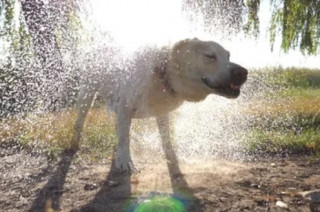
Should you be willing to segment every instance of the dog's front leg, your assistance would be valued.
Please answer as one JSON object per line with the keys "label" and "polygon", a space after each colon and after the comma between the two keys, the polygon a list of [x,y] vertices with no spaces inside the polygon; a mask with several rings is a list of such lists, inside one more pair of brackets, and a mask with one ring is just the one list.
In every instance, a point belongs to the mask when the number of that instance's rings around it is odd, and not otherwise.
{"label": "dog's front leg", "polygon": [[135,169],[131,159],[130,150],[130,143],[129,134],[131,123],[131,113],[129,107],[125,104],[120,104],[117,113],[117,129],[118,143],[116,157],[116,168],[121,171],[134,171]]}
{"label": "dog's front leg", "polygon": [[[165,154],[167,166],[168,168],[170,177],[172,182],[176,183],[175,180],[178,177],[182,176],[182,173],[180,169],[178,159],[173,146],[172,142],[170,138],[170,133],[169,118],[168,114],[164,115],[156,118],[157,123],[162,142],[162,146]],[[187,185],[187,183],[183,183],[183,185]]]}
{"label": "dog's front leg", "polygon": [[166,146],[169,141],[170,143],[170,139],[169,124],[169,119],[168,114],[167,114],[160,116],[156,117],[156,120],[158,128],[162,141],[162,145],[165,146]]}
{"label": "dog's front leg", "polygon": [[173,149],[170,137],[169,117],[169,116],[170,115],[167,114],[157,117],[156,118],[158,129],[161,137],[163,150],[164,150],[166,158],[171,162],[175,161],[176,159],[175,153]]}

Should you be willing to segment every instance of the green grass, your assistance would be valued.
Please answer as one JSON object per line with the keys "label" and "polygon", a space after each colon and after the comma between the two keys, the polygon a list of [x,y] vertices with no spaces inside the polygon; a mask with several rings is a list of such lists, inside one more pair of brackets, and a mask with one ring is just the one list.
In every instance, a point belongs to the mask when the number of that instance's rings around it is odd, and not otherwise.
{"label": "green grass", "polygon": [[268,87],[273,89],[266,89],[262,99],[253,99],[243,111],[251,117],[251,125],[246,131],[246,137],[245,141],[247,150],[251,153],[262,152],[270,154],[285,153],[305,153],[319,156],[320,150],[320,70],[316,70],[302,69],[298,70],[294,69],[275,69],[255,72],[253,77],[258,78],[263,78]]}
{"label": "green grass", "polygon": [[[0,122],[0,126],[3,130],[0,131],[0,137],[2,138],[2,142],[9,142],[13,140],[18,140],[21,145],[44,146],[50,158],[55,158],[66,148],[70,147],[73,131],[73,127],[76,116],[76,111],[72,109],[53,113],[49,113],[41,116],[35,116],[24,119],[17,119],[7,120]],[[80,154],[87,159],[94,160],[99,160],[103,158],[111,157],[116,143],[116,134],[114,117],[108,114],[106,108],[92,108],[88,114],[82,134]]]}
{"label": "green grass", "polygon": [[267,68],[260,70],[256,70],[252,73],[253,77],[257,77],[262,78],[269,84],[275,87],[279,86],[287,88],[303,88],[308,89],[312,88],[319,89],[320,87],[320,70],[312,69],[307,69],[285,68],[287,69],[281,68]]}
{"label": "green grass", "polygon": [[297,154],[308,154],[320,152],[320,134],[319,130],[311,129],[304,130],[299,132],[295,132],[294,130],[273,130],[255,129],[247,132],[247,150],[251,153],[259,153],[276,154],[280,153]]}
{"label": "green grass", "polygon": [[[291,89],[287,89],[277,92],[276,94],[278,98],[283,98],[300,99],[304,100],[308,99],[319,100],[320,98],[320,89],[316,88],[289,88]],[[275,95],[274,93],[273,95]]]}

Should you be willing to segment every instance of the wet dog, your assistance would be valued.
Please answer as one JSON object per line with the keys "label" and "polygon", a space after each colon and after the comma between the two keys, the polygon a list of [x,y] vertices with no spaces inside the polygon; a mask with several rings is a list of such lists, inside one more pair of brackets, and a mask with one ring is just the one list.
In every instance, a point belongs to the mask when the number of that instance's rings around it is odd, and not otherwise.
{"label": "wet dog", "polygon": [[85,119],[96,92],[99,92],[102,97],[106,99],[108,105],[117,115],[117,129],[118,143],[116,155],[116,167],[122,171],[134,169],[130,154],[130,148],[129,135],[131,120],[135,118],[156,117],[159,130],[163,141],[169,139],[168,113],[179,107],[184,101],[197,102],[204,100],[209,94],[214,94],[230,98],[237,98],[240,94],[241,86],[246,82],[248,71],[238,64],[229,61],[230,53],[217,43],[212,41],[202,41],[196,38],[183,40],[177,43],[171,48],[165,48],[159,49],[151,48],[138,52],[134,58],[118,65],[113,65],[111,61],[106,64],[95,64],[87,68],[88,74],[91,70],[100,70],[99,74],[90,74],[93,76],[86,76],[82,87],[81,88],[78,103],[78,116],[75,125],[74,135],[72,141],[72,148],[77,150]]}

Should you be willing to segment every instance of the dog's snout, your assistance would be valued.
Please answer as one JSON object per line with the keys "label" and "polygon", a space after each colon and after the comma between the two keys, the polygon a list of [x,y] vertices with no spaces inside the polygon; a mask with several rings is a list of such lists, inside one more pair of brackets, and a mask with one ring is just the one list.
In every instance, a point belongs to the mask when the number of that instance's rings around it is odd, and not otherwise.
{"label": "dog's snout", "polygon": [[246,78],[248,74],[248,71],[244,68],[240,66],[238,66],[234,67],[231,71],[233,76],[236,77],[242,78]]}
{"label": "dog's snout", "polygon": [[240,85],[244,83],[247,79],[248,71],[244,68],[241,66],[237,64],[232,63],[231,66],[231,70],[230,68],[231,74],[231,82],[235,84]]}

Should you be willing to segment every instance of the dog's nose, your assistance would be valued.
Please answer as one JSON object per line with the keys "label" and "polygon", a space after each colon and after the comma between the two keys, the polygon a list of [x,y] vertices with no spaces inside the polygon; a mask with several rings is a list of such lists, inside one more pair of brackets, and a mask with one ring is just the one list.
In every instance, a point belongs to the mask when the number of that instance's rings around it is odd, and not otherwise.
{"label": "dog's nose", "polygon": [[240,85],[244,83],[247,79],[248,71],[246,69],[239,65],[234,63],[231,63],[230,71],[231,73],[231,81],[233,84]]}
{"label": "dog's nose", "polygon": [[234,67],[231,71],[232,75],[234,75],[232,76],[236,78],[245,79],[247,77],[248,73],[248,71],[244,68],[240,66],[238,66]]}

